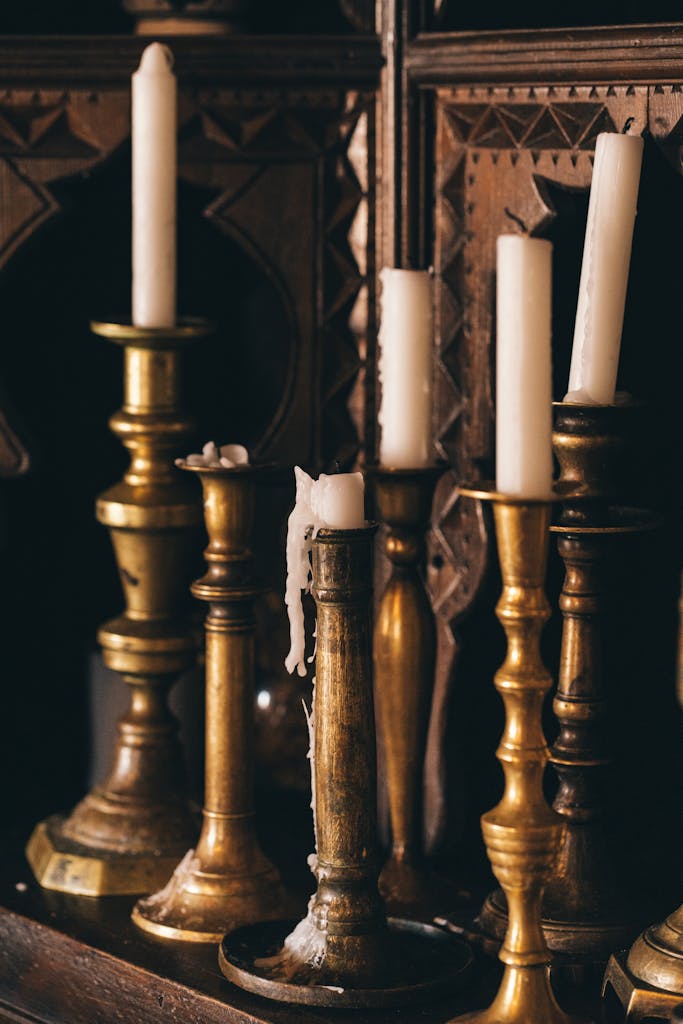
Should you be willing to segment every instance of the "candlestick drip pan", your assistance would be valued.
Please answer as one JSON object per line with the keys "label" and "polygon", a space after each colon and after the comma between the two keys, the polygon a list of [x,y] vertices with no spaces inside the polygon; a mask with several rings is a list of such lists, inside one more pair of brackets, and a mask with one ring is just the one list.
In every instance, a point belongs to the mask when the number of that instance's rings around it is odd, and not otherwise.
{"label": "candlestick drip pan", "polygon": [[[225,936],[219,948],[219,966],[227,979],[245,990],[282,1002],[344,1008],[367,1008],[401,1006],[437,997],[461,988],[469,978],[473,962],[472,951],[465,941],[428,924],[389,917],[387,940],[393,947],[387,958],[387,970],[378,980],[377,987],[356,988],[343,986],[312,967],[309,978],[286,980],[284,973],[275,966],[286,939],[297,925],[294,921],[265,922],[238,928]],[[317,972],[321,977],[312,980]]]}

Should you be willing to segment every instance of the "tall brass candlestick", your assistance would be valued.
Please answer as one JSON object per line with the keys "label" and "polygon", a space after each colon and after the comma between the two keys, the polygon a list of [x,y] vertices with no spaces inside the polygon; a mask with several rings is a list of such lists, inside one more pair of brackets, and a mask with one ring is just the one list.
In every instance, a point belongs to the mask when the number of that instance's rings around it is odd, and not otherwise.
{"label": "tall brass candlestick", "polygon": [[372,581],[371,556],[375,526],[352,530],[321,530],[313,544],[313,592],[317,607],[317,640],[313,759],[314,812],[317,849],[312,861],[318,885],[303,921],[252,925],[225,936],[219,955],[220,968],[231,982],[256,993],[282,1001],[343,1007],[399,1005],[440,988],[455,986],[466,976],[471,957],[466,945],[443,943],[444,933],[424,925],[389,926],[378,888],[375,743],[372,688],[370,605]]}
{"label": "tall brass candlestick", "polygon": [[210,541],[205,553],[207,573],[192,585],[192,594],[210,605],[206,621],[206,780],[202,830],[196,850],[189,850],[164,890],[137,902],[132,918],[140,928],[166,938],[199,942],[218,942],[225,931],[249,920],[278,917],[291,906],[276,870],[261,851],[256,837],[253,795],[253,734],[255,622],[253,603],[261,588],[254,583],[251,542],[254,514],[254,486],[260,467],[240,466],[233,469],[198,467],[183,463],[181,468],[199,475],[203,490],[205,523]]}
{"label": "tall brass candlestick", "polygon": [[420,904],[430,896],[423,860],[422,792],[424,765],[436,659],[436,626],[431,605],[419,573],[424,551],[424,534],[429,525],[434,488],[445,467],[433,466],[422,469],[399,469],[379,468],[373,472],[379,515],[388,526],[386,553],[393,566],[391,578],[381,599],[374,629],[373,645],[375,688],[384,751],[392,843],[391,854],[380,875],[380,890],[389,902],[406,905]]}
{"label": "tall brass candlestick", "polygon": [[[558,549],[567,569],[559,605],[564,617],[558,686],[553,707],[561,727],[549,759],[560,780],[554,807],[565,822],[557,867],[545,890],[542,925],[550,948],[584,964],[604,964],[612,951],[626,944],[634,936],[633,911],[626,894],[619,891],[614,864],[618,851],[610,851],[604,831],[605,779],[610,763],[602,741],[607,707],[603,677],[602,620],[608,592],[607,555],[619,536],[648,529],[650,522],[644,513],[610,504],[618,492],[618,468],[626,445],[625,426],[634,408],[628,405],[602,406],[555,403],[554,450],[561,468],[555,491],[562,500],[561,520],[550,530],[558,535]],[[504,896],[499,890],[489,897],[480,916],[485,930],[502,937],[508,920]]]}
{"label": "tall brass candlestick", "polygon": [[124,405],[109,424],[131,454],[131,464],[122,481],[97,499],[97,517],[110,531],[126,601],[126,611],[99,630],[105,665],[119,672],[131,688],[131,705],[120,723],[110,776],[84,799],[66,820],[53,817],[35,827],[26,854],[43,887],[85,895],[106,895],[143,892],[167,880],[180,854],[196,832],[196,820],[184,794],[184,769],[175,720],[166,705],[168,689],[178,675],[196,663],[197,638],[186,612],[186,590],[197,529],[202,521],[199,505],[173,465],[173,455],[192,431],[194,422],[180,411],[180,351],[212,331],[208,322],[187,320],[172,328],[154,329],[114,323],[92,323],[94,333],[125,347]]}
{"label": "tall brass candlestick", "polygon": [[549,978],[550,953],[541,926],[541,900],[556,863],[563,830],[562,819],[547,805],[543,793],[543,773],[549,756],[542,728],[542,706],[552,681],[540,657],[540,634],[550,612],[544,591],[551,503],[514,498],[484,487],[460,489],[463,495],[492,502],[503,585],[497,612],[508,639],[507,658],[495,676],[495,684],[505,703],[506,723],[498,754],[505,776],[505,790],[501,803],[482,817],[482,829],[492,868],[506,895],[510,913],[509,924],[499,956],[505,967],[500,987],[492,1004],[486,1009],[457,1019],[495,1024],[567,1024],[572,1019],[560,1009],[551,990]]}

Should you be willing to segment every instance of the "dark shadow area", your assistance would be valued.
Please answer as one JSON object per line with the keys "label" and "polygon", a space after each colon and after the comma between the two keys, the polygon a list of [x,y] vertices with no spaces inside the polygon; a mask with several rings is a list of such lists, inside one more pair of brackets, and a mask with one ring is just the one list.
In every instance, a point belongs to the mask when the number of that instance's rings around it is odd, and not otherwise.
{"label": "dark shadow area", "polygon": [[440,17],[433,27],[442,31],[525,29],[626,25],[662,23],[681,20],[681,8],[677,0],[657,0],[653,4],[643,0],[599,0],[595,3],[590,0],[579,0],[569,5],[550,5],[534,0],[518,5],[511,5],[498,0],[491,3],[476,5],[459,3],[454,0],[447,0]]}

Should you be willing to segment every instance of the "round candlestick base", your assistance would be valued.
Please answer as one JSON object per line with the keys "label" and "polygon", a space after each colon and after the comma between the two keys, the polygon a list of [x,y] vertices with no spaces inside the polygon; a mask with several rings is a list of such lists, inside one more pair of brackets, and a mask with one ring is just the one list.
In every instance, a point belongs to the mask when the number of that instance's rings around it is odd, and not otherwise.
{"label": "round candlestick base", "polygon": [[[266,922],[239,928],[225,936],[219,948],[219,967],[229,981],[250,992],[281,1002],[339,1008],[377,1008],[406,1005],[458,989],[467,982],[473,962],[472,952],[465,942],[432,926],[412,921],[389,918],[387,932],[382,938],[384,968],[377,973],[374,987],[355,987],[346,976],[339,976],[323,962],[319,964],[302,962],[294,968],[292,958],[282,955],[285,941],[295,928],[295,921]],[[328,941],[352,942],[359,936],[328,937]]]}
{"label": "round candlestick base", "polygon": [[234,927],[240,923],[281,914],[284,907],[293,909],[293,902],[281,882],[277,871],[259,851],[255,850],[249,873],[237,872],[232,875],[223,867],[220,872],[203,869],[200,858],[191,850],[177,868],[164,890],[137,902],[132,913],[133,922],[143,930],[162,938],[199,943],[218,943],[228,927]]}

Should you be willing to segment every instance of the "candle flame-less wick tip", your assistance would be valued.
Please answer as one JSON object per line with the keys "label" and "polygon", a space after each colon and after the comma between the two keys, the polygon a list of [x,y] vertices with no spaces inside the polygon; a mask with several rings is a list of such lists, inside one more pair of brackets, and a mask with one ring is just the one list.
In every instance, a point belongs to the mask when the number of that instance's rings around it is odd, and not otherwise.
{"label": "candle flame-less wick tip", "polygon": [[621,134],[628,134],[631,127],[635,120],[635,116],[631,116],[626,119]]}
{"label": "candle flame-less wick tip", "polygon": [[164,44],[158,42],[154,42],[147,46],[142,55],[139,71],[144,74],[154,75],[159,74],[167,74],[171,72],[174,64],[174,57],[170,48]]}
{"label": "candle flame-less wick tip", "polygon": [[521,229],[525,234],[528,234],[528,229],[524,221],[517,215],[507,207],[505,207],[504,212],[506,216],[515,222]]}

